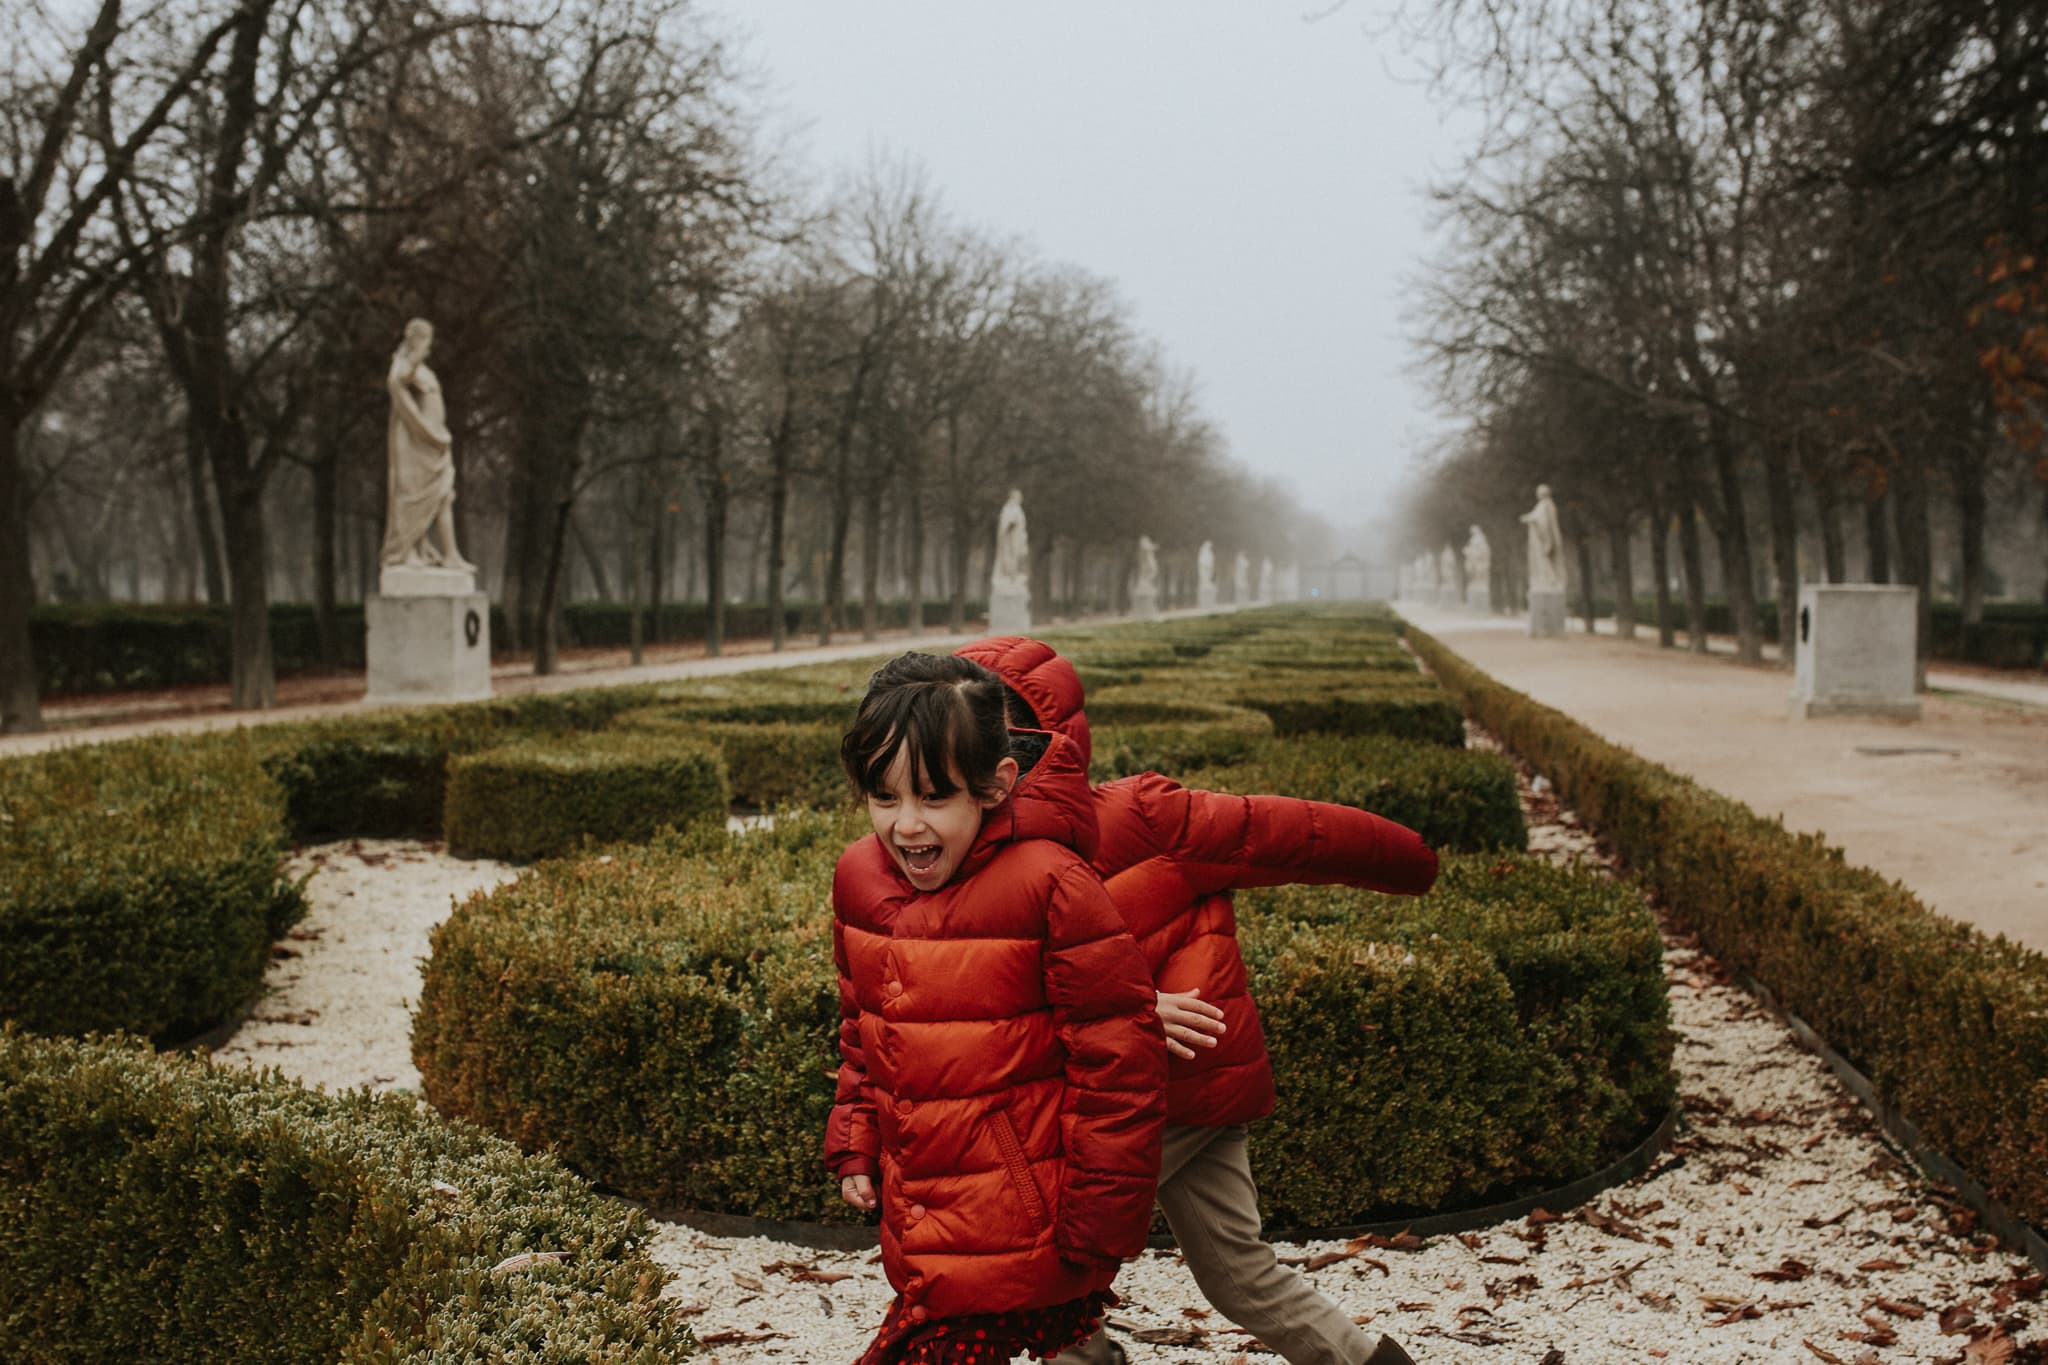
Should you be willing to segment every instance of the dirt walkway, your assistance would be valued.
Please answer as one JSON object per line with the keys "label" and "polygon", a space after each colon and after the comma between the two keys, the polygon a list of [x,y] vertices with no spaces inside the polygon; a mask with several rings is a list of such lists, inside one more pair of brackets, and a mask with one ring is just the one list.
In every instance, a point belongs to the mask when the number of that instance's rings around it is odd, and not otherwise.
{"label": "dirt walkway", "polygon": [[1924,696],[1921,721],[1899,722],[1843,717],[1802,721],[1790,717],[1788,673],[1656,648],[1654,636],[1632,642],[1577,633],[1554,639],[1530,639],[1523,619],[1477,618],[1402,603],[1400,612],[1493,677],[1581,721],[1609,739],[1803,831],[1821,831],[1853,860],[1902,882],[1938,911],[2048,952],[2048,709],[1997,696],[1936,690]]}

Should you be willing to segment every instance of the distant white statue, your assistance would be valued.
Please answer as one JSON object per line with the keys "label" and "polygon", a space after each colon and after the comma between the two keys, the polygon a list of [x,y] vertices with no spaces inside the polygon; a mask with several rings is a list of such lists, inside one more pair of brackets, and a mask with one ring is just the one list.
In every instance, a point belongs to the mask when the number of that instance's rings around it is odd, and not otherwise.
{"label": "distant white statue", "polygon": [[1233,565],[1233,603],[1240,606],[1248,604],[1250,600],[1249,583],[1249,557],[1241,550],[1236,553]]}
{"label": "distant white statue", "polygon": [[1148,536],[1140,535],[1138,542],[1137,562],[1132,592],[1132,612],[1143,619],[1158,615],[1159,574],[1156,543]]}
{"label": "distant white statue", "polygon": [[1487,585],[1490,575],[1490,544],[1481,527],[1475,524],[1470,527],[1470,534],[1462,552],[1468,585]]}
{"label": "distant white statue", "polygon": [[1029,550],[1028,533],[1020,489],[1012,488],[999,514],[995,556],[992,574],[992,589],[997,592],[1008,588],[1029,592]]}
{"label": "distant white statue", "polygon": [[1549,486],[1545,484],[1537,487],[1537,504],[1519,518],[1527,526],[1528,544],[1528,584],[1531,592],[1551,591],[1562,592],[1566,589],[1566,566],[1560,524]]}
{"label": "distant white statue", "polygon": [[379,561],[385,566],[426,567],[473,572],[475,567],[459,554],[452,514],[456,488],[451,439],[440,382],[426,362],[433,340],[432,324],[418,317],[407,322],[401,343],[393,355],[386,380],[391,402],[387,436],[387,519]]}
{"label": "distant white statue", "polygon": [[1212,543],[1205,540],[1200,547],[1197,558],[1197,596],[1198,606],[1203,609],[1212,609],[1216,606],[1217,594],[1215,579],[1215,555]]}
{"label": "distant white statue", "polygon": [[1030,562],[1028,534],[1020,489],[1012,488],[999,514],[990,590],[990,633],[997,636],[1026,634],[1031,628]]}
{"label": "distant white statue", "polygon": [[1462,600],[1458,582],[1458,556],[1450,544],[1444,544],[1438,556],[1438,589],[1440,602],[1447,604],[1458,602]]}
{"label": "distant white statue", "polygon": [[1270,558],[1262,558],[1257,581],[1254,591],[1254,600],[1271,601],[1275,596],[1274,567]]}

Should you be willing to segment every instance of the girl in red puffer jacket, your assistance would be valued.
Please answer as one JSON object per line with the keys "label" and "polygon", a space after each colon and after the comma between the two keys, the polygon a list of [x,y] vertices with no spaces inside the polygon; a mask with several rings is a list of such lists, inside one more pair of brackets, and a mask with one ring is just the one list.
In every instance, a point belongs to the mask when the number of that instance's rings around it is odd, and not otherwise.
{"label": "girl in red puffer jacket", "polygon": [[[1153,973],[1171,1058],[1158,1200],[1192,1273],[1209,1302],[1291,1362],[1398,1365],[1411,1359],[1391,1337],[1372,1338],[1278,1259],[1264,1239],[1246,1148],[1247,1124],[1270,1114],[1275,1099],[1272,1070],[1237,940],[1232,890],[1284,884],[1342,884],[1400,894],[1422,894],[1435,882],[1438,859],[1415,832],[1381,817],[1345,806],[1274,796],[1245,797],[1188,789],[1154,772],[1095,787],[1098,841],[1091,860]],[[1011,691],[1012,723],[1041,726],[1074,740],[1086,764],[1089,734],[1081,684],[1071,664],[1042,642],[1021,636],[978,641],[957,651],[994,671]],[[1103,1365],[1121,1359],[1121,1350],[1100,1332],[1060,1358],[1059,1365]]]}
{"label": "girl in red puffer jacket", "polygon": [[883,1264],[898,1297],[862,1362],[1001,1362],[1022,1351],[1051,1356],[1095,1331],[1120,1261],[1143,1249],[1159,1166],[1166,1055],[1150,972],[1087,860],[1097,838],[1084,762],[1065,736],[1008,731],[1001,682],[968,660],[907,653],[877,672],[841,748],[845,769],[871,815],[875,833],[847,848],[834,872],[834,941],[841,993],[840,1070],[824,1153],[849,1204],[880,1211]]}

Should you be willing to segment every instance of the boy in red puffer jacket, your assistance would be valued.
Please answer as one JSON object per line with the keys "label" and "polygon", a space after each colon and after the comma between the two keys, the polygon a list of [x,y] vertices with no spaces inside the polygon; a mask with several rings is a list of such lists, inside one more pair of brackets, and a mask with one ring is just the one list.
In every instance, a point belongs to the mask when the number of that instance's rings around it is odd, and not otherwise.
{"label": "boy in red puffer jacket", "polygon": [[[1274,1098],[1272,1071],[1239,949],[1230,892],[1236,888],[1288,884],[1343,884],[1398,894],[1422,894],[1435,882],[1438,858],[1411,829],[1354,808],[1274,796],[1241,797],[1187,789],[1153,772],[1102,784],[1094,789],[1098,842],[1092,862],[1151,968],[1170,1054],[1158,1202],[1198,1284],[1213,1306],[1292,1362],[1398,1365],[1411,1359],[1389,1336],[1374,1340],[1276,1256],[1264,1241],[1246,1149],[1247,1124],[1271,1113]],[[1064,734],[1087,762],[1090,741],[1080,682],[1071,664],[1042,642],[1018,636],[977,641],[956,651],[999,675],[1011,690],[1012,723]],[[1058,1358],[1065,1365],[1100,1365],[1122,1359],[1122,1351],[1101,1332]]]}

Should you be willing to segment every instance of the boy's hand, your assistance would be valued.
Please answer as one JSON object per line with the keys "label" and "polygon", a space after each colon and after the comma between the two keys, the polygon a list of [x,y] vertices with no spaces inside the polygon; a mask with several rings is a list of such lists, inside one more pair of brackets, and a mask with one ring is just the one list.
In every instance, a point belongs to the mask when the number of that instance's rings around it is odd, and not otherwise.
{"label": "boy's hand", "polygon": [[1221,1008],[1200,999],[1200,990],[1157,994],[1157,1013],[1164,1027],[1168,1049],[1172,1055],[1184,1059],[1193,1059],[1196,1047],[1211,1048],[1217,1046],[1217,1037],[1226,1031]]}
{"label": "boy's hand", "polygon": [[852,1206],[864,1211],[872,1211],[876,1206],[877,1200],[872,1179],[863,1173],[843,1177],[840,1186],[842,1198]]}

